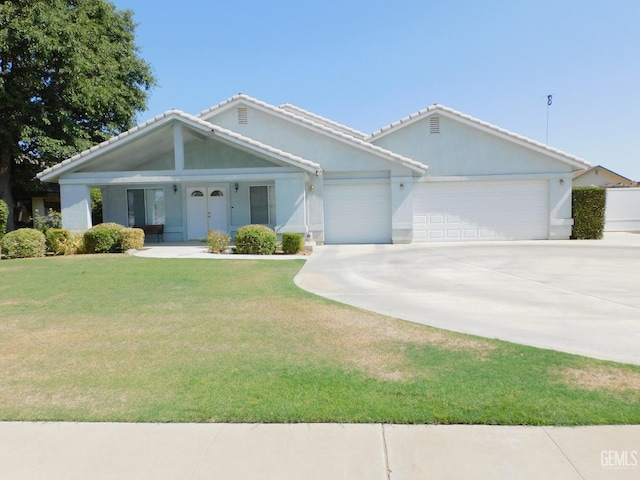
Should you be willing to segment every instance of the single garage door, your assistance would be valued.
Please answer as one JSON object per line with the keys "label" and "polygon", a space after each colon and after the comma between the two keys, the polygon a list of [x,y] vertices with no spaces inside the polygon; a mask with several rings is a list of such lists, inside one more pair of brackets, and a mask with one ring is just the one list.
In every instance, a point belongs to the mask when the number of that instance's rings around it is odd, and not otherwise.
{"label": "single garage door", "polygon": [[391,243],[391,222],[390,189],[388,181],[379,183],[353,184],[325,184],[324,193],[325,243],[342,244]]}
{"label": "single garage door", "polygon": [[451,182],[418,184],[413,187],[413,238],[414,242],[435,241],[501,240],[547,239],[549,218],[548,203],[548,186],[546,181],[511,181],[507,182]]}

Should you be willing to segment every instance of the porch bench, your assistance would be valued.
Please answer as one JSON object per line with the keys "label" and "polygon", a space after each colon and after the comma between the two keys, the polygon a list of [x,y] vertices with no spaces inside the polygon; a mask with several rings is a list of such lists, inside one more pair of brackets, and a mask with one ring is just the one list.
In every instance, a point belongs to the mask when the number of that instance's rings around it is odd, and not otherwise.
{"label": "porch bench", "polygon": [[164,242],[163,236],[164,230],[164,224],[155,224],[153,225],[134,225],[134,228],[138,228],[143,230],[145,235],[145,239],[150,235],[156,235],[157,237],[158,243]]}

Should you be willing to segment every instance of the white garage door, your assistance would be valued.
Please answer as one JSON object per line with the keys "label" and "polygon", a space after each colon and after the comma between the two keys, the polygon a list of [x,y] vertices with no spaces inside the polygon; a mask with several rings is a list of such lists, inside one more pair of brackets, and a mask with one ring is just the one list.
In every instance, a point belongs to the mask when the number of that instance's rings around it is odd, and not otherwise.
{"label": "white garage door", "polygon": [[413,238],[414,242],[433,241],[503,240],[547,239],[549,218],[548,205],[548,187],[546,181],[512,181],[508,182],[452,182],[419,184],[413,187]]}
{"label": "white garage door", "polygon": [[388,182],[383,183],[351,184],[324,184],[325,242],[337,244],[391,243],[391,221],[390,190]]}

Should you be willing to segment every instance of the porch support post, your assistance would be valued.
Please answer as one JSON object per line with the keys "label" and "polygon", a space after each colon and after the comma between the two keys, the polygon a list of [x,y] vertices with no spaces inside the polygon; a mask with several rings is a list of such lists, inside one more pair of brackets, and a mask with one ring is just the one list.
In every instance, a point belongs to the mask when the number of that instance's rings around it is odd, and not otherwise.
{"label": "porch support post", "polygon": [[182,125],[176,122],[173,126],[174,145],[174,149],[175,171],[184,171],[184,139]]}
{"label": "porch support post", "polygon": [[65,229],[76,232],[86,230],[92,227],[91,218],[91,211],[90,188],[86,185],[73,185],[61,184],[60,187],[62,218],[62,225]]}
{"label": "porch support post", "polygon": [[305,174],[299,174],[294,178],[280,179],[276,179],[275,184],[276,214],[276,233],[289,232],[306,234],[306,207]]}

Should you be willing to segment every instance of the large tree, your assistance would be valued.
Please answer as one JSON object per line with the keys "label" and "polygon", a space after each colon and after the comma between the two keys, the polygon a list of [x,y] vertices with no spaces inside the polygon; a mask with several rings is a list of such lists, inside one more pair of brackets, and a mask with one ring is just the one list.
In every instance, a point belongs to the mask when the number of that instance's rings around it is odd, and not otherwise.
{"label": "large tree", "polygon": [[132,127],[136,112],[146,109],[147,94],[154,82],[150,66],[140,57],[134,34],[135,27],[131,11],[120,11],[107,0],[15,0],[0,2],[0,197],[12,206],[11,188],[14,183],[32,178],[32,174],[110,137]]}

